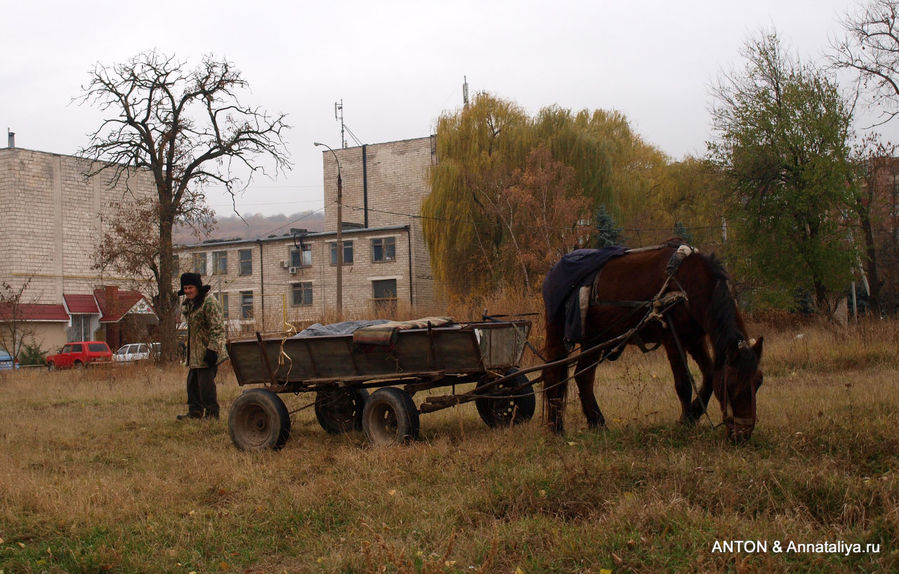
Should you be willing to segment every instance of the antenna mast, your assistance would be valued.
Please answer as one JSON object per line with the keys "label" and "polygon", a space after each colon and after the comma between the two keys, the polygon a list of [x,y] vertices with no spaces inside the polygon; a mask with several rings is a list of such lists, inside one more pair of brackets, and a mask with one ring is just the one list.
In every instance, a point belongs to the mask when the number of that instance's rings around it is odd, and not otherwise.
{"label": "antenna mast", "polygon": [[334,106],[335,108],[335,119],[339,121],[341,126],[341,144],[342,148],[346,148],[347,146],[345,135],[345,126],[343,116],[343,102],[341,98],[339,102],[335,102]]}
{"label": "antenna mast", "polygon": [[467,76],[463,76],[464,81],[463,84],[463,106],[467,109],[469,103],[468,84],[467,80]]}

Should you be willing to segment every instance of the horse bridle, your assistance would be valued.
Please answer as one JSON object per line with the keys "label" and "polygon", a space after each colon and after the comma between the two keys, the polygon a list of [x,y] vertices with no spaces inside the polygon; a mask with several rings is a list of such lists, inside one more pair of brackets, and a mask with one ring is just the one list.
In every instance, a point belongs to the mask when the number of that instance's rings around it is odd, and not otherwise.
{"label": "horse bridle", "polygon": [[[727,425],[729,420],[734,426],[738,425],[744,427],[751,427],[755,425],[755,418],[743,417],[736,417],[730,400],[727,383],[728,375],[728,369],[725,362],[723,376],[722,387],[722,391],[724,399],[724,418],[722,424]],[[737,347],[738,350],[745,350],[751,348],[750,343],[742,338],[738,340]],[[753,396],[753,401],[756,399]]]}

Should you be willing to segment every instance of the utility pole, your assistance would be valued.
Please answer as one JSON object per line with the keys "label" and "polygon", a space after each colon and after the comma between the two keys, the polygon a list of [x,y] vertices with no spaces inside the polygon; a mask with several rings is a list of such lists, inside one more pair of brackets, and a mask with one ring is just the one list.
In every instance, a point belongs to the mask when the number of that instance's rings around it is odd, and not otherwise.
{"label": "utility pole", "polygon": [[336,275],[336,309],[338,316],[338,320],[342,320],[342,277],[343,255],[342,228],[342,184],[340,163],[336,152],[328,145],[318,142],[314,142],[314,146],[319,146],[327,148],[333,155],[337,166],[337,224],[336,247],[336,262],[337,266]]}

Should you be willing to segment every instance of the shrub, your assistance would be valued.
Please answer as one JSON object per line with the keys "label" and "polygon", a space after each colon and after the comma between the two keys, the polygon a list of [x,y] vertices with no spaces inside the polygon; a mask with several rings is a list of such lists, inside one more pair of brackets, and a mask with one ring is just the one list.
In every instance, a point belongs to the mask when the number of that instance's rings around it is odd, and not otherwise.
{"label": "shrub", "polygon": [[19,365],[41,365],[45,363],[47,351],[42,350],[37,343],[31,344],[26,343],[20,352],[19,357]]}

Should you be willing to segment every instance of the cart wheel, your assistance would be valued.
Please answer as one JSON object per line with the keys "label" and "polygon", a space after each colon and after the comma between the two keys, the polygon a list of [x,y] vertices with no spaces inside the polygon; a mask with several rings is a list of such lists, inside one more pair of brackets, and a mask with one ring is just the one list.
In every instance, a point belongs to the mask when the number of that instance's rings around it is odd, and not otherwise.
{"label": "cart wheel", "polygon": [[[496,396],[476,398],[475,402],[478,413],[484,422],[491,427],[500,427],[527,422],[533,417],[536,407],[536,399],[533,387],[525,375],[521,375],[491,388],[488,393]],[[489,383],[489,381],[482,381],[476,386],[476,390]],[[512,374],[518,371],[511,369],[506,374]]]}
{"label": "cart wheel", "polygon": [[410,394],[400,388],[386,387],[373,392],[363,410],[363,430],[367,438],[372,444],[377,446],[401,443],[417,438],[419,430],[419,414]]}
{"label": "cart wheel", "polygon": [[231,438],[236,447],[241,450],[257,450],[270,449],[277,450],[283,447],[290,435],[290,416],[282,399],[275,394],[265,389],[252,389],[239,396],[232,405],[228,421]]}
{"label": "cart wheel", "polygon": [[334,389],[317,391],[314,407],[316,418],[323,429],[331,434],[339,434],[362,430],[362,417],[364,407],[369,397],[368,391],[364,389]]}

